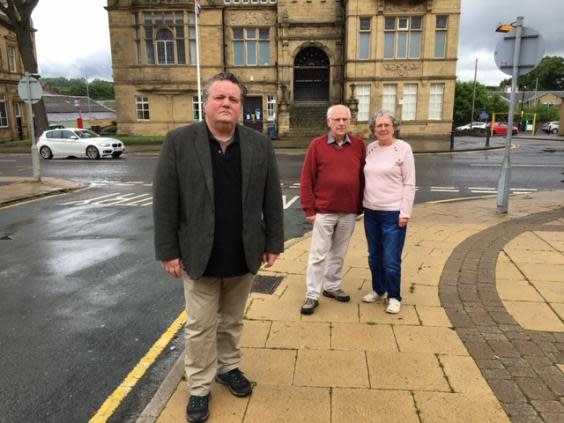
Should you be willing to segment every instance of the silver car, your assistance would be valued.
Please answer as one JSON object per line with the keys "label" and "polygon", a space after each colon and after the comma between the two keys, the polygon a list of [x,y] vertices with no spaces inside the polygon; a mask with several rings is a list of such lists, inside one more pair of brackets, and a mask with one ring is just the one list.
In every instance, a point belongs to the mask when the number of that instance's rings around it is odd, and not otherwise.
{"label": "silver car", "polygon": [[113,138],[106,137],[102,137],[90,130],[77,128],[65,128],[61,129],[46,130],[38,139],[37,146],[40,154],[43,159],[50,159],[54,157],[66,157],[70,156],[79,157],[86,157],[90,159],[98,159],[102,157],[108,157],[119,158],[125,151],[125,146],[121,141]]}

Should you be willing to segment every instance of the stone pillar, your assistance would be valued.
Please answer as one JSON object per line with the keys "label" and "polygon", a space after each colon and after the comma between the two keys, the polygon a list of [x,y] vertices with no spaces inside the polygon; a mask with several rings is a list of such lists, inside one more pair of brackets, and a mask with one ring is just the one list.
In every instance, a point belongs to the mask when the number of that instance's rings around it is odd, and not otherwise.
{"label": "stone pillar", "polygon": [[278,135],[281,136],[288,134],[290,130],[290,126],[289,107],[288,98],[287,85],[283,83],[280,86],[280,99],[278,103],[278,117],[277,115],[278,123]]}
{"label": "stone pillar", "polygon": [[349,108],[351,111],[351,123],[352,125],[356,125],[357,121],[358,109],[358,99],[355,98],[355,94],[354,92],[355,88],[355,84],[351,84],[350,87],[350,97],[346,100],[346,104]]}

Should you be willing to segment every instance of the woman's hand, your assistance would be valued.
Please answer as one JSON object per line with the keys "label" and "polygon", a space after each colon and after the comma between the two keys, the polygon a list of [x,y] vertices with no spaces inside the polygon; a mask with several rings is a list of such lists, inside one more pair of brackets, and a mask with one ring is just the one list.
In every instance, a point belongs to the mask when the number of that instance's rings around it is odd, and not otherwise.
{"label": "woman's hand", "polygon": [[402,228],[406,227],[408,223],[409,219],[410,218],[404,217],[400,217],[399,220],[399,227]]}

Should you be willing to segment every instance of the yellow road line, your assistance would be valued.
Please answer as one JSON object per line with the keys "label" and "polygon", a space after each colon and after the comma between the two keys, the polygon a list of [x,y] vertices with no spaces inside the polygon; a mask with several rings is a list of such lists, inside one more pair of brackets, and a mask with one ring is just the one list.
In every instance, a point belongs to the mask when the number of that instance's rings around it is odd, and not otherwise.
{"label": "yellow road line", "polygon": [[95,414],[89,421],[91,423],[99,423],[106,422],[110,418],[121,403],[138,382],[144,375],[151,365],[155,362],[157,358],[186,322],[187,318],[186,311],[183,311],[169,327],[153,345],[146,354],[126,377],[123,381],[105,401]]}

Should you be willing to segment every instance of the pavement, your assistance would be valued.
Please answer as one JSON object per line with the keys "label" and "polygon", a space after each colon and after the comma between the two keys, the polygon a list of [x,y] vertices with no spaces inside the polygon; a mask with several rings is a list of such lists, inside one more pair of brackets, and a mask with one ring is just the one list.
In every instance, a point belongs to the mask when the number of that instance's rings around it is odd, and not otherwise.
{"label": "pavement", "polygon": [[[496,197],[416,204],[408,232],[403,259],[402,310],[399,315],[387,315],[382,304],[363,304],[360,298],[371,289],[362,219],[357,224],[345,262],[343,289],[352,295],[350,303],[342,303],[323,297],[313,316],[302,316],[299,311],[305,295],[305,274],[310,241],[309,235],[286,242],[286,250],[271,269],[259,272],[265,276],[280,276],[284,278],[272,295],[254,293],[248,298],[242,342],[242,369],[255,384],[251,397],[234,398],[223,385],[213,385],[209,423],[218,422],[392,422],[564,422],[564,190],[510,196],[508,215],[496,213]],[[188,394],[181,356],[137,422],[184,422]],[[0,208],[32,197],[79,189],[80,184],[44,177],[40,183],[26,178],[1,177],[0,182]],[[106,416],[98,413],[98,422],[111,417],[111,406]]]}

